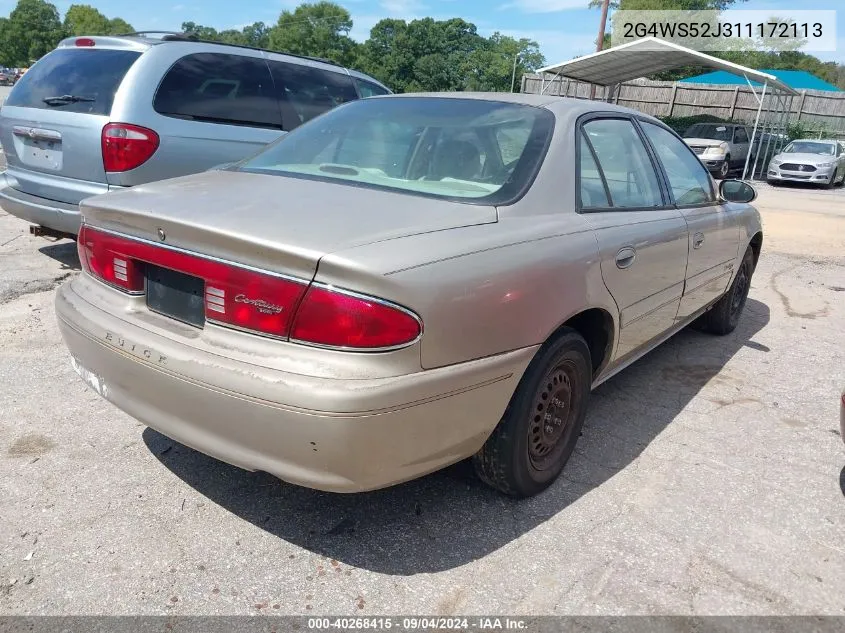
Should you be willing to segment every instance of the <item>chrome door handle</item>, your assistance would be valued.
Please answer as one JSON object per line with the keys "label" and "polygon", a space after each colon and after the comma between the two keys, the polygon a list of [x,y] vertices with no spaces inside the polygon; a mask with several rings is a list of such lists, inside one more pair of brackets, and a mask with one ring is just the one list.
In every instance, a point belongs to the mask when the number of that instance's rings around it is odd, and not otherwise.
{"label": "chrome door handle", "polygon": [[624,247],[618,251],[615,259],[617,268],[625,269],[631,266],[634,262],[636,258],[636,250],[632,247]]}
{"label": "chrome door handle", "polygon": [[703,245],[705,238],[704,234],[699,232],[694,234],[693,239],[693,248],[696,249],[700,248]]}

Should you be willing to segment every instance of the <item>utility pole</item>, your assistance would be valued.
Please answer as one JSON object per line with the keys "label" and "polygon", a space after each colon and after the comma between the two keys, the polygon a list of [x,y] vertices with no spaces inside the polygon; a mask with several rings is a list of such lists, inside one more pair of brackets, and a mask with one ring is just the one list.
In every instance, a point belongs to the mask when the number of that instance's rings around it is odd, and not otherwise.
{"label": "utility pole", "polygon": [[515,75],[516,71],[517,63],[520,53],[518,51],[514,57],[512,76],[511,91],[509,92],[513,93],[514,92],[515,82]]}
{"label": "utility pole", "polygon": [[[609,0],[602,0],[600,21],[597,41],[596,52],[602,52],[605,33],[607,16],[609,7]],[[595,84],[591,84],[590,95],[590,100],[595,99]]]}

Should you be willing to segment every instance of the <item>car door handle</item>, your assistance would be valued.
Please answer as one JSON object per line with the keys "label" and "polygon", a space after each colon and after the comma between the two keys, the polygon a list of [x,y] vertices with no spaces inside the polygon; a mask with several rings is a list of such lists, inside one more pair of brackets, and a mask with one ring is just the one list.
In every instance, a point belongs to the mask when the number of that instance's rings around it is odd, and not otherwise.
{"label": "car door handle", "polygon": [[693,239],[693,248],[696,249],[700,248],[703,245],[705,238],[704,234],[700,232],[694,234]]}
{"label": "car door handle", "polygon": [[615,259],[617,268],[625,269],[631,266],[634,262],[636,258],[636,250],[632,247],[624,247],[618,251]]}

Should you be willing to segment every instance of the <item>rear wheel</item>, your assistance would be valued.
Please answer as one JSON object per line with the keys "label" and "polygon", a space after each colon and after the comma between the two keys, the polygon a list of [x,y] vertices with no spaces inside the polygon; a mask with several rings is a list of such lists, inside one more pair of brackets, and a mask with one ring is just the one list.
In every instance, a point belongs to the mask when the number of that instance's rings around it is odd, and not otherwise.
{"label": "rear wheel", "polygon": [[749,247],[746,251],[738,272],[729,289],[710,310],[697,319],[693,324],[696,329],[719,335],[725,335],[731,333],[737,326],[746,302],[754,269],[753,250]]}
{"label": "rear wheel", "polygon": [[480,451],[473,458],[476,472],[485,483],[510,496],[525,497],[535,495],[549,486],[558,476],[571,455],[581,431],[591,388],[592,373],[589,347],[583,338],[574,330],[567,328],[543,348],[529,366],[512,397],[503,417]]}

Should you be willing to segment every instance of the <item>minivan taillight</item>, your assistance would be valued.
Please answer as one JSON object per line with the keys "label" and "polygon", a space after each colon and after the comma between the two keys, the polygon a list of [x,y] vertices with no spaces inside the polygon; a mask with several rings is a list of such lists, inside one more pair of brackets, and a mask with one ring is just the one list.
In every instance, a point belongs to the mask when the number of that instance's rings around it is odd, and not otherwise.
{"label": "minivan taillight", "polygon": [[85,272],[125,292],[143,294],[145,286],[143,265],[147,263],[200,278],[204,283],[204,307],[206,320],[254,333],[325,347],[367,351],[395,348],[414,342],[422,332],[422,323],[413,313],[401,307],[377,298],[258,270],[253,268],[196,255],[174,248],[125,237],[82,224],[77,238],[80,261]]}
{"label": "minivan taillight", "polygon": [[109,123],[102,129],[101,140],[102,154],[104,167],[106,172],[122,172],[137,168],[149,159],[159,147],[160,140],[158,134],[153,130],[139,126],[122,123]]}

